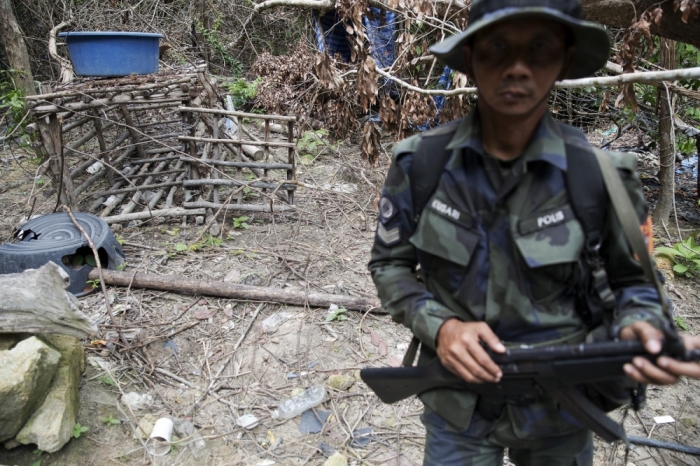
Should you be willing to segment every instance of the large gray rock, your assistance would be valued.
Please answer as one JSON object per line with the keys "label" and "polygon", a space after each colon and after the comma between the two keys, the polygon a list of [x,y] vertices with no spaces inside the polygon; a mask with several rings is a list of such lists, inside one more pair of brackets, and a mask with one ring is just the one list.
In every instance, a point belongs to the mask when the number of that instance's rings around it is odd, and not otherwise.
{"label": "large gray rock", "polygon": [[65,289],[69,286],[70,278],[64,270],[52,261],[37,269],[29,269],[22,273],[0,274],[0,333],[64,334],[74,336],[79,338],[96,334],[97,328],[80,309],[80,304],[76,298]]}
{"label": "large gray rock", "polygon": [[52,381],[50,390],[41,406],[37,409],[14,439],[21,444],[36,444],[38,449],[50,453],[60,450],[70,439],[77,419],[79,404],[78,393],[81,375],[84,370],[84,348],[78,339],[70,336],[58,335],[45,335],[41,337],[59,351],[61,355],[56,372]]}
{"label": "large gray rock", "polygon": [[60,353],[36,337],[32,337],[18,343],[13,349],[6,351],[0,351],[0,442],[15,436],[38,406],[43,402],[48,392],[60,358]]}

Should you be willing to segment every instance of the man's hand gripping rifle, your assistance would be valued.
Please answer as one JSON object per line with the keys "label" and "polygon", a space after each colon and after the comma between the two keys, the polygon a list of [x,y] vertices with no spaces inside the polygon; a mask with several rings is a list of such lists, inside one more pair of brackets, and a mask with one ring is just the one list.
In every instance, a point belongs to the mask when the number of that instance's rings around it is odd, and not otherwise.
{"label": "man's hand gripping rifle", "polygon": [[[479,394],[491,396],[496,393],[505,397],[548,394],[559,402],[560,406],[578,419],[583,425],[592,430],[608,442],[619,440],[628,441],[623,427],[610,419],[576,387],[583,384],[608,381],[624,377],[623,365],[631,362],[634,357],[641,356],[653,362],[662,354],[684,362],[700,361],[700,350],[687,351],[682,340],[674,329],[667,328],[662,352],[652,355],[645,350],[641,342],[634,340],[541,347],[508,349],[504,354],[498,354],[487,350],[495,363],[500,366],[503,375],[499,383],[468,383],[445,368],[437,357],[426,365],[417,367],[371,368],[361,370],[361,377],[383,402],[390,404],[433,389],[446,388],[461,390],[470,390]],[[639,409],[642,400],[633,396],[632,401],[635,409]]]}

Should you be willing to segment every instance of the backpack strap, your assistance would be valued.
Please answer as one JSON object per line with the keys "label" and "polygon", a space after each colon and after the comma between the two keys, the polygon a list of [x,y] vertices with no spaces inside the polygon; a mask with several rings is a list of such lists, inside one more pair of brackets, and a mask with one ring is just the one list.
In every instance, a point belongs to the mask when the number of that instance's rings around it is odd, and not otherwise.
{"label": "backpack strap", "polygon": [[409,175],[415,218],[418,218],[437,187],[444,168],[452,152],[446,148],[453,137],[462,120],[458,119],[428,131],[422,134],[420,143],[414,153],[414,158]]}
{"label": "backpack strap", "polygon": [[594,153],[602,172],[604,183],[612,201],[612,205],[628,242],[632,250],[635,254],[649,280],[653,283],[659,295],[664,315],[671,324],[674,322],[669,301],[665,297],[663,287],[655,270],[643,236],[640,229],[638,220],[634,214],[635,210],[633,205],[609,156],[602,151],[594,149]]}
{"label": "backpack strap", "polygon": [[567,169],[565,177],[570,202],[575,215],[582,227],[585,237],[581,263],[581,278],[582,286],[577,287],[576,308],[580,316],[589,327],[593,328],[602,323],[605,312],[614,309],[615,299],[608,280],[604,262],[599,254],[602,243],[602,234],[610,200],[599,165],[592,148],[581,131],[570,126],[560,123],[559,127],[564,135],[567,161]]}

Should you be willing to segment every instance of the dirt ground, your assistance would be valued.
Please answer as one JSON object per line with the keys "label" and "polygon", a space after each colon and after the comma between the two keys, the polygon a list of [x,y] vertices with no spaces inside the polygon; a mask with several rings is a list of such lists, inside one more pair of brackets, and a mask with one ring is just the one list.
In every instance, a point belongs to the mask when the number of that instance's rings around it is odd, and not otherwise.
{"label": "dirt ground", "polygon": [[[8,450],[0,446],[0,464],[21,466],[137,464],[198,465],[320,465],[336,450],[348,457],[349,464],[403,466],[422,464],[423,429],[419,418],[422,408],[417,399],[384,406],[357,377],[359,368],[398,365],[411,334],[384,314],[347,311],[331,320],[327,309],[260,303],[125,288],[109,287],[109,300],[117,315],[112,323],[105,313],[105,298],[99,291],[81,299],[86,313],[97,322],[108,343],[85,341],[88,362],[81,389],[81,406],[78,422],[89,429],[55,454],[41,454],[31,446]],[[178,243],[192,244],[202,228],[173,218],[161,223],[148,222],[118,230],[129,263],[125,270],[373,298],[375,292],[367,267],[376,216],[373,202],[382,183],[389,159],[387,153],[375,169],[361,162],[357,146],[341,145],[338,150],[326,149],[311,165],[301,166],[297,178],[313,188],[300,188],[295,198],[300,209],[286,214],[249,214],[248,228],[236,228],[230,215],[223,219],[220,241],[210,241],[197,250],[178,251]],[[700,382],[685,380],[673,387],[649,387],[647,407],[636,413],[630,410],[624,423],[629,434],[700,447]],[[0,154],[7,162],[0,170],[0,239],[6,241],[31,207],[30,194],[37,194],[36,213],[51,213],[56,201],[48,183],[32,186],[37,167],[18,152]],[[196,437],[180,432],[169,454],[161,457],[148,457],[136,426],[164,416],[192,422],[206,445],[196,452],[186,444]],[[317,433],[300,433],[300,416],[285,421],[270,418],[279,401],[313,385],[324,385],[329,395],[316,411],[318,418],[329,417]],[[667,288],[679,316],[692,334],[700,331],[697,281],[667,276]],[[630,451],[626,466],[700,464],[696,456],[638,446]],[[685,235],[698,229],[695,179],[679,176],[679,190],[690,200],[679,209],[694,214],[682,219],[678,229]],[[595,465],[625,465],[625,447],[596,440]],[[129,392],[151,395],[143,407],[131,409],[120,400]],[[656,231],[660,244],[673,245],[679,238],[673,227],[670,232]],[[108,341],[119,329],[132,344],[125,350]],[[653,181],[653,158],[640,155],[641,171]],[[246,430],[235,422],[244,415],[255,415],[259,424]],[[344,375],[344,386],[334,389],[328,384],[331,375]],[[275,314],[284,320],[275,328],[264,328],[263,323]],[[656,425],[654,416],[671,415],[676,422]]]}

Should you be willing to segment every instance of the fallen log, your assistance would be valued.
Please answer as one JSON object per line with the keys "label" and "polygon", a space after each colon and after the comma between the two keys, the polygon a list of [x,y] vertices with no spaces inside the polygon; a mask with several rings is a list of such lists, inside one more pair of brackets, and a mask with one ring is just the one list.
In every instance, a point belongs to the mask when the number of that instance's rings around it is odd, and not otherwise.
{"label": "fallen log", "polygon": [[[302,305],[307,304],[311,307],[319,307],[328,308],[332,303],[345,309],[364,311],[374,308],[379,308],[380,303],[375,299],[318,293],[310,293],[238,284],[216,281],[208,281],[183,277],[114,271],[103,269],[102,274],[106,284],[118,286],[130,286],[134,288],[139,288],[204,295],[255,301],[275,302]],[[99,279],[98,270],[92,270],[89,275],[89,280]]]}
{"label": "fallen log", "polygon": [[30,269],[23,272],[0,275],[0,333],[35,333],[63,334],[81,338],[97,334],[97,328],[80,309],[78,301],[67,289],[70,279],[67,273],[52,261],[38,269]]}

